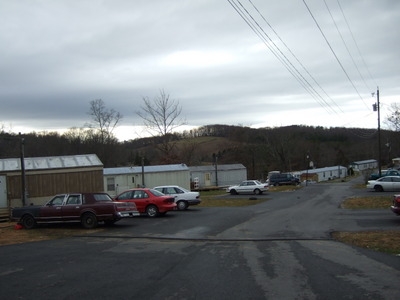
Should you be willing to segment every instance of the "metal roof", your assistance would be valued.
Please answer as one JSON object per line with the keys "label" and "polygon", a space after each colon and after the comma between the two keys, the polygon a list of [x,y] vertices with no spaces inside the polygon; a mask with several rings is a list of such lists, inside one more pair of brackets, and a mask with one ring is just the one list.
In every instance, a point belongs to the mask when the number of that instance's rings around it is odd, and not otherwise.
{"label": "metal roof", "polygon": [[[344,169],[347,170],[347,168],[343,166],[332,166],[330,167],[326,167],[313,169],[309,169],[308,171],[309,175],[311,173],[316,173],[327,172],[337,170],[339,169],[342,170]],[[307,170],[305,170],[301,172],[307,172]]]}
{"label": "metal roof", "polygon": [[374,159],[370,159],[368,160],[356,161],[351,163],[351,165],[356,165],[363,164],[374,163],[378,161]]}
{"label": "metal roof", "polygon": [[[219,171],[223,171],[242,170],[247,168],[242,164],[219,164],[221,165],[217,165],[218,172]],[[193,172],[203,172],[213,170],[211,171],[215,170],[215,165],[208,165],[204,166],[193,166],[189,167],[190,171]]]}
{"label": "metal roof", "polygon": [[[189,171],[189,169],[186,164],[171,164],[169,165],[162,165],[148,166],[144,166],[144,172],[147,173],[168,172],[179,171]],[[133,166],[129,167],[124,167],[108,168],[104,168],[103,170],[103,174],[106,175],[115,175],[136,174],[140,174],[142,171],[142,166]]]}
{"label": "metal roof", "polygon": [[[104,166],[96,154],[86,154],[84,155],[61,156],[45,157],[39,157],[25,158],[24,161],[25,170],[39,170],[52,169],[73,168],[95,166]],[[8,158],[6,159],[0,159],[0,172],[15,171],[21,171],[21,158]]]}

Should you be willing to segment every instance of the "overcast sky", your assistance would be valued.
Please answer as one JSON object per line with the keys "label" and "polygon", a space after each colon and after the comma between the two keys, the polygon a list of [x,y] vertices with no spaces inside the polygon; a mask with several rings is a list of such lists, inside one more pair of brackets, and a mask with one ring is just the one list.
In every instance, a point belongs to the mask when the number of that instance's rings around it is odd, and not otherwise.
{"label": "overcast sky", "polygon": [[276,127],[290,125],[304,125],[334,127],[377,128],[377,114],[371,106],[377,101],[376,92],[378,85],[380,90],[381,120],[386,119],[391,103],[400,103],[400,33],[400,1],[392,0],[198,0],[9,0],[0,0],[0,126],[10,132],[52,131],[84,126],[89,120],[89,101],[101,98],[107,107],[124,114],[117,135],[121,139],[130,139],[144,134],[138,127],[142,122],[136,114],[143,102],[143,97],[156,98],[162,89],[182,106],[182,115],[190,126],[200,126],[214,124],[240,125],[254,127]]}

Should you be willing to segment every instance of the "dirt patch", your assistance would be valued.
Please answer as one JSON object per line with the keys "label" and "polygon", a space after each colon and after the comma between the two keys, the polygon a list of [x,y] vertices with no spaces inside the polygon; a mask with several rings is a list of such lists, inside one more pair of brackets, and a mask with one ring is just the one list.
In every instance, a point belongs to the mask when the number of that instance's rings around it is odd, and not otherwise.
{"label": "dirt patch", "polygon": [[2,222],[0,225],[0,245],[7,245],[24,243],[29,242],[49,240],[81,235],[85,235],[95,233],[103,230],[102,228],[92,229],[88,230],[81,227],[80,224],[51,224],[44,226],[40,226],[36,228],[28,230],[22,228],[18,230],[16,226],[18,224],[14,222]]}

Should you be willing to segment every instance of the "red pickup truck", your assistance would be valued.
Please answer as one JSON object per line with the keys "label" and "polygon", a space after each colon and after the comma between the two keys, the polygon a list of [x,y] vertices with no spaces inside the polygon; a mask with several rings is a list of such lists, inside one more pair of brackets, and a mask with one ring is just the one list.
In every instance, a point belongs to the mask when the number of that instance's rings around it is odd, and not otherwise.
{"label": "red pickup truck", "polygon": [[60,194],[55,196],[43,206],[28,206],[13,208],[12,210],[11,219],[21,224],[24,228],[29,229],[34,228],[39,223],[53,223],[80,222],[84,228],[91,229],[97,227],[99,222],[103,222],[108,225],[113,224],[123,218],[136,216],[140,215],[136,207],[135,203],[115,202],[107,193],[71,193],[69,194]]}

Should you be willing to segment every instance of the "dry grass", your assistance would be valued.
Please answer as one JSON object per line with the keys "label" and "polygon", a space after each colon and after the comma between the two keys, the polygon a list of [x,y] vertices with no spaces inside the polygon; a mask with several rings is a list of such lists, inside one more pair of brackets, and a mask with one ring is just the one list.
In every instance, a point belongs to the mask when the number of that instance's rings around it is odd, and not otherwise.
{"label": "dry grass", "polygon": [[249,199],[253,197],[257,198],[257,196],[249,195],[239,195],[227,198],[222,196],[228,195],[225,190],[213,190],[209,191],[201,191],[201,199],[202,201],[200,205],[202,207],[238,207],[243,206],[254,205],[266,201],[265,198],[254,200]]}
{"label": "dry grass", "polygon": [[34,229],[30,230],[20,229],[16,229],[17,223],[13,222],[2,222],[0,225],[0,246],[3,245],[17,244],[29,242],[57,239],[74,236],[87,234],[100,231],[103,229],[99,228],[92,230],[88,230],[81,227],[80,228],[80,224],[53,224],[44,226]]}
{"label": "dry grass", "polygon": [[[355,232],[335,232],[332,234],[333,238],[341,242],[377,251],[395,254],[400,254],[400,231],[377,231]],[[347,209],[388,209],[392,204],[392,196],[369,196],[367,197],[352,197],[347,199],[342,203],[341,207]]]}
{"label": "dry grass", "polygon": [[385,209],[389,208],[392,204],[392,197],[394,196],[370,196],[368,197],[352,197],[345,200],[342,204],[342,208],[349,209],[376,209],[385,208]]}
{"label": "dry grass", "polygon": [[368,231],[366,232],[334,232],[332,235],[333,238],[341,242],[353,245],[360,247],[382,252],[393,254],[400,255],[400,231]]}

